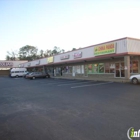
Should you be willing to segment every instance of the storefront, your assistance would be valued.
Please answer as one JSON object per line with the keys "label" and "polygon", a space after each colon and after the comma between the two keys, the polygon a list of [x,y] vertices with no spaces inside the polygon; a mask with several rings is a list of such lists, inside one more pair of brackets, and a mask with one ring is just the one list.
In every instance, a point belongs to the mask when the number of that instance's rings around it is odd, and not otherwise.
{"label": "storefront", "polygon": [[9,76],[10,72],[10,69],[13,68],[19,67],[24,63],[28,61],[8,61],[0,60],[0,76]]}
{"label": "storefront", "polygon": [[[113,81],[117,80],[124,81],[129,79],[130,75],[132,75],[140,73],[140,39],[128,38],[129,37],[123,38],[103,43],[95,45],[90,46],[72,51],[71,51],[46,58],[44,58],[39,60],[31,61],[31,65],[29,67],[29,62],[25,63],[25,67],[29,68],[32,67],[37,68],[35,67],[41,66],[43,67],[45,72],[51,73],[52,76],[70,77],[87,79],[100,80],[109,80]],[[40,64],[38,66],[34,63],[37,61],[40,61]]]}

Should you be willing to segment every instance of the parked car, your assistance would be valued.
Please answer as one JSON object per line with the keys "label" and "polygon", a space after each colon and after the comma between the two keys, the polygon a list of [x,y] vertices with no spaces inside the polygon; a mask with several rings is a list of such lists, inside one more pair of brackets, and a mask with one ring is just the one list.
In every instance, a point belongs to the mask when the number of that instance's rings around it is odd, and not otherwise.
{"label": "parked car", "polygon": [[136,75],[130,76],[130,78],[129,78],[131,83],[136,84],[140,83],[140,74]]}
{"label": "parked car", "polygon": [[27,78],[25,77],[31,73],[32,72],[28,72],[22,76],[25,78]]}
{"label": "parked car", "polygon": [[29,73],[27,76],[26,74],[26,78],[30,79],[43,78],[50,78],[50,76],[47,72],[47,74],[42,72],[33,72]]}

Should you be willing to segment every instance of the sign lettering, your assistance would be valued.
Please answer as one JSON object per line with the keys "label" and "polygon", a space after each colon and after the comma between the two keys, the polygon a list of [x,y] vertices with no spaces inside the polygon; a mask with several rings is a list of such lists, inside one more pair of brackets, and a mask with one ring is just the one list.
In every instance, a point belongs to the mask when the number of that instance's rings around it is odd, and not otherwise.
{"label": "sign lettering", "polygon": [[74,59],[79,58],[83,57],[82,56],[82,52],[77,52],[75,53],[74,54]]}
{"label": "sign lettering", "polygon": [[13,62],[0,62],[0,66],[4,66],[3,67],[5,66],[8,67],[9,66],[13,66]]}
{"label": "sign lettering", "polygon": [[99,46],[94,47],[94,54],[95,56],[102,55],[110,54],[115,53],[115,44],[113,43],[109,44],[106,44]]}

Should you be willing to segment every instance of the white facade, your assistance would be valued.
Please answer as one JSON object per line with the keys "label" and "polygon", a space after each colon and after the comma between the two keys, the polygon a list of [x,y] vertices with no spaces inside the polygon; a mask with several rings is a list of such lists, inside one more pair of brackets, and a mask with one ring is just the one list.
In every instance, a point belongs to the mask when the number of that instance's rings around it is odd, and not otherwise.
{"label": "white facade", "polygon": [[127,39],[127,48],[128,52],[133,53],[139,53],[140,55],[140,40]]}
{"label": "white facade", "polygon": [[[106,44],[109,44],[114,43],[116,50],[117,51],[113,54],[111,55],[115,55],[113,56],[120,54],[128,53],[129,51],[132,52],[137,52],[139,51],[140,53],[140,47],[138,47],[140,43],[140,40],[135,40],[127,38],[125,38],[121,39],[112,41],[99,44],[83,48],[75,50],[76,51],[71,51],[64,53],[53,56],[53,62],[51,63],[56,64],[63,63],[68,62],[66,63],[70,62],[74,62],[82,60],[84,61],[85,60],[97,58],[98,57],[94,56],[94,47],[99,46]],[[47,62],[47,58],[43,58],[43,59],[36,60],[25,63],[24,62],[24,67],[33,67],[45,65],[49,64],[49,65],[51,64]],[[81,57],[75,58],[74,59],[74,55],[77,53],[81,53]],[[130,47],[131,42],[136,42],[132,44],[136,44],[137,45],[133,46],[133,50],[132,51],[132,47]],[[62,57],[66,57],[66,59],[61,59]],[[38,63],[37,65],[38,61],[40,61],[39,65]]]}
{"label": "white facade", "polygon": [[0,60],[0,68],[12,68],[19,67],[19,65],[20,65],[27,62],[28,61],[8,61]]}

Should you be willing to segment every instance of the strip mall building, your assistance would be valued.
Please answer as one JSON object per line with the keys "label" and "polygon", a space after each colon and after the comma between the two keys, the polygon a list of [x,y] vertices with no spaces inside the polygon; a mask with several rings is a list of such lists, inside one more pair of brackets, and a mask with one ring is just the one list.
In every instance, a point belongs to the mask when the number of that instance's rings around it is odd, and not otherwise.
{"label": "strip mall building", "polygon": [[20,64],[27,62],[28,61],[10,61],[0,60],[0,76],[9,76],[10,72],[11,67],[12,68],[19,67]]}
{"label": "strip mall building", "polygon": [[85,79],[101,80],[114,81],[126,81],[129,79],[130,75],[132,75],[140,73],[140,39],[130,38],[131,37],[126,37],[124,38],[118,39],[103,43],[94,45],[68,52],[49,57],[20,64],[19,67],[25,67],[30,71],[44,71],[49,73],[54,76],[67,77],[78,79],[78,78]]}

